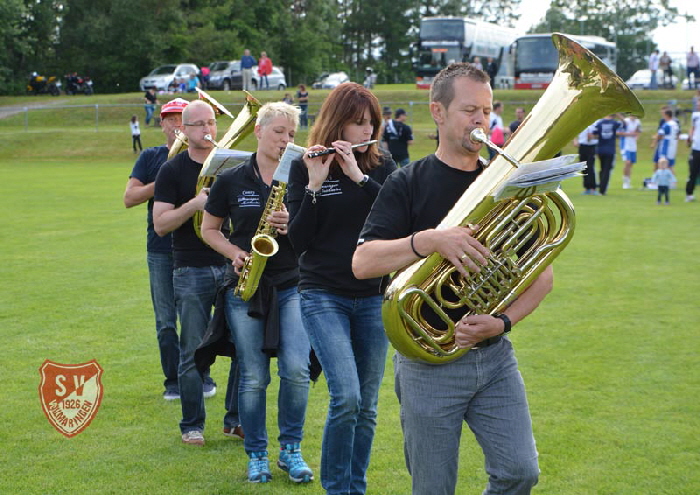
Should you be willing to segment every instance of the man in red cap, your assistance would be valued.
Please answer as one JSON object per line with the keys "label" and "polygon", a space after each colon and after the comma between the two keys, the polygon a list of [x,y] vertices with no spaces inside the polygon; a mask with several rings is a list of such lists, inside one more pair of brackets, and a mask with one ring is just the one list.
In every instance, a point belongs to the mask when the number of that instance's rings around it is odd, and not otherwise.
{"label": "man in red cap", "polygon": [[[183,112],[190,102],[181,98],[177,98],[161,106],[161,127],[168,144],[145,149],[137,160],[128,181],[124,197],[124,205],[129,208],[148,201],[147,256],[152,300],[155,316],[162,368],[165,376],[163,396],[165,400],[180,400],[179,380],[180,344],[176,328],[177,314],[173,281],[174,260],[172,250],[172,234],[168,233],[161,237],[154,232],[153,211],[155,180],[163,164],[167,161],[169,151],[176,139],[176,130],[183,130]],[[240,427],[235,380],[230,377],[225,404],[227,411],[224,420],[224,434],[228,436],[242,438],[243,434]],[[216,395],[216,385],[206,370],[202,385],[203,397],[207,398]],[[231,374],[235,375],[237,368],[233,362]]]}
{"label": "man in red cap", "polygon": [[182,112],[189,102],[179,97],[163,105],[161,109],[161,127],[168,144],[145,149],[139,156],[129,177],[124,195],[124,204],[128,208],[147,202],[148,211],[147,222],[147,257],[152,301],[155,315],[157,338],[159,343],[161,363],[165,378],[163,396],[165,400],[176,400],[180,398],[178,384],[179,342],[176,327],[176,312],[172,279],[173,266],[172,239],[170,234],[160,238],[154,231],[152,212],[155,179],[162,164],[166,162],[169,150],[176,138],[175,131],[182,129]]}

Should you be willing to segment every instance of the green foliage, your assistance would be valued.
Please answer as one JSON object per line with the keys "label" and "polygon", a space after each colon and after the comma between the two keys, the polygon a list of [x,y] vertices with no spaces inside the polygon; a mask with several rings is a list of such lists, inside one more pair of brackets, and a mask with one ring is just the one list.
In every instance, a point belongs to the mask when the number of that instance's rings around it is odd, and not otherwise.
{"label": "green foliage", "polygon": [[[223,494],[320,495],[320,448],[329,392],[322,378],[311,390],[302,451],[317,477],[309,486],[295,486],[273,465],[274,480],[265,488],[245,482],[246,459],[242,443],[220,434],[228,360],[220,358],[211,370],[220,392],[207,402],[206,447],[199,449],[181,445],[178,430],[180,404],[164,402],[145,260],[145,208],[123,209],[122,194],[134,161],[127,122],[141,95],[133,93],[80,99],[0,98],[0,106],[21,106],[54,101],[99,104],[107,112],[96,133],[91,109],[43,110],[24,131],[22,118],[0,119],[0,172],[9,179],[0,200],[8,221],[0,245],[0,274],[3,284],[0,312],[4,349],[0,377],[4,407],[0,409],[3,473],[0,477],[0,494]],[[651,172],[650,140],[661,105],[672,98],[687,107],[690,92],[639,92],[646,110],[639,146],[639,163],[633,168],[635,190],[622,191],[619,160],[607,197],[579,196],[580,180],[573,179],[564,185],[576,209],[576,235],[554,264],[555,289],[532,315],[514,327],[512,336],[527,387],[542,474],[535,492],[542,495],[639,494],[695,495],[700,492],[700,404],[697,400],[698,308],[699,285],[696,232],[700,229],[700,203],[684,203],[682,189],[671,191],[671,207],[655,206],[655,193],[638,187]],[[95,419],[84,432],[70,440],[55,432],[42,413],[38,399],[39,367],[46,358],[61,363],[81,363],[95,358],[103,366],[104,401]],[[410,480],[405,468],[390,356],[379,400],[377,434],[368,476],[369,494],[389,495],[410,493]],[[426,107],[427,93],[405,86],[377,87],[380,103],[408,109],[416,140],[410,151],[414,159],[434,151],[435,143],[426,136],[435,130]],[[466,427],[461,440],[458,494],[480,494],[487,482],[481,450]],[[516,105],[531,109],[541,91],[497,91],[495,97],[505,105],[504,122],[512,121]],[[267,412],[270,450],[275,452],[277,379],[273,360]],[[162,133],[154,127],[142,127],[142,140],[149,146],[162,143]],[[686,178],[688,149],[682,146],[676,169],[680,185]],[[215,97],[225,104],[241,102],[238,94],[217,93]],[[316,109],[327,92],[311,91],[312,103]],[[281,92],[259,93],[278,100]],[[247,140],[242,149],[252,149],[255,140]]]}

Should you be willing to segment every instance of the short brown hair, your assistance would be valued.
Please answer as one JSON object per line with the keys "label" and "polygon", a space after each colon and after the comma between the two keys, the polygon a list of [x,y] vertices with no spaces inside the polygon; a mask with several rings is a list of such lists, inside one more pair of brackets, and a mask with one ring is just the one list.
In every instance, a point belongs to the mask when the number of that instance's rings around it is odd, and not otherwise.
{"label": "short brown hair", "polygon": [[430,102],[439,102],[447,109],[454,98],[454,80],[459,77],[467,77],[476,82],[488,84],[490,81],[490,77],[485,71],[478,69],[473,65],[468,63],[453,63],[440,71],[431,84],[430,97]]}
{"label": "short brown hair", "polygon": [[[379,139],[379,132],[382,119],[380,107],[378,100],[372,92],[357,83],[349,82],[339,85],[331,91],[323,103],[308,138],[308,147],[319,144],[331,148],[331,142],[342,139],[342,131],[347,124],[362,119],[366,109],[369,109],[370,119],[373,129],[371,140]],[[381,165],[380,155],[376,142],[368,148],[367,152],[356,155],[359,168],[364,172]],[[331,164],[332,170],[336,170],[339,166],[335,160]]]}

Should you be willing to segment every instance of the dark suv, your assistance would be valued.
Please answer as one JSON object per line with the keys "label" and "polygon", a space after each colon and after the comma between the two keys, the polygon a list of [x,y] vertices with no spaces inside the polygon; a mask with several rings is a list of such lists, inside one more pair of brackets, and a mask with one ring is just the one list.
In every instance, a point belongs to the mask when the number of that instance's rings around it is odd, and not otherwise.
{"label": "dark suv", "polygon": [[209,65],[210,70],[209,81],[206,89],[222,90],[226,91],[233,90],[242,90],[242,76],[240,68],[240,61],[218,61]]}

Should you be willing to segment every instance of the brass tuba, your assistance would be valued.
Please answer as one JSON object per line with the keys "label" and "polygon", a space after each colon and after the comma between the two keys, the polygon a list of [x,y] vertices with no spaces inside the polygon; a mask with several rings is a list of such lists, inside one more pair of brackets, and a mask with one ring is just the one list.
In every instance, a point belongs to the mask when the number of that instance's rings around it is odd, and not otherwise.
{"label": "brass tuba", "polygon": [[[197,182],[195,194],[199,194],[202,189],[211,186],[219,173],[241,162],[234,161],[220,155],[240,142],[252,132],[261,103],[249,93],[244,91],[245,97],[245,104],[222,138],[216,144],[209,135],[209,140],[215,143],[215,148],[211,150],[203,165]],[[196,234],[201,240],[201,225],[203,217],[203,211],[199,210],[193,214],[193,223]],[[217,106],[221,107],[214,99],[206,96],[207,103],[211,104],[217,113]]]}
{"label": "brass tuba", "polygon": [[[436,229],[475,224],[480,226],[474,236],[493,253],[488,265],[465,280],[451,263],[435,253],[410,265],[397,274],[385,292],[382,310],[385,329],[393,346],[407,357],[438,364],[454,360],[469,350],[456,347],[454,322],[465,315],[500,313],[522,293],[568,244],[573,233],[575,220],[573,206],[562,190],[495,201],[494,195],[515,169],[500,153],[466,191]],[[559,54],[559,66],[549,87],[506,145],[507,154],[519,162],[533,162],[551,158],[580,132],[597,119],[616,112],[627,112],[643,116],[644,110],[637,98],[617,75],[592,53],[564,35],[556,33],[551,36]]]}

